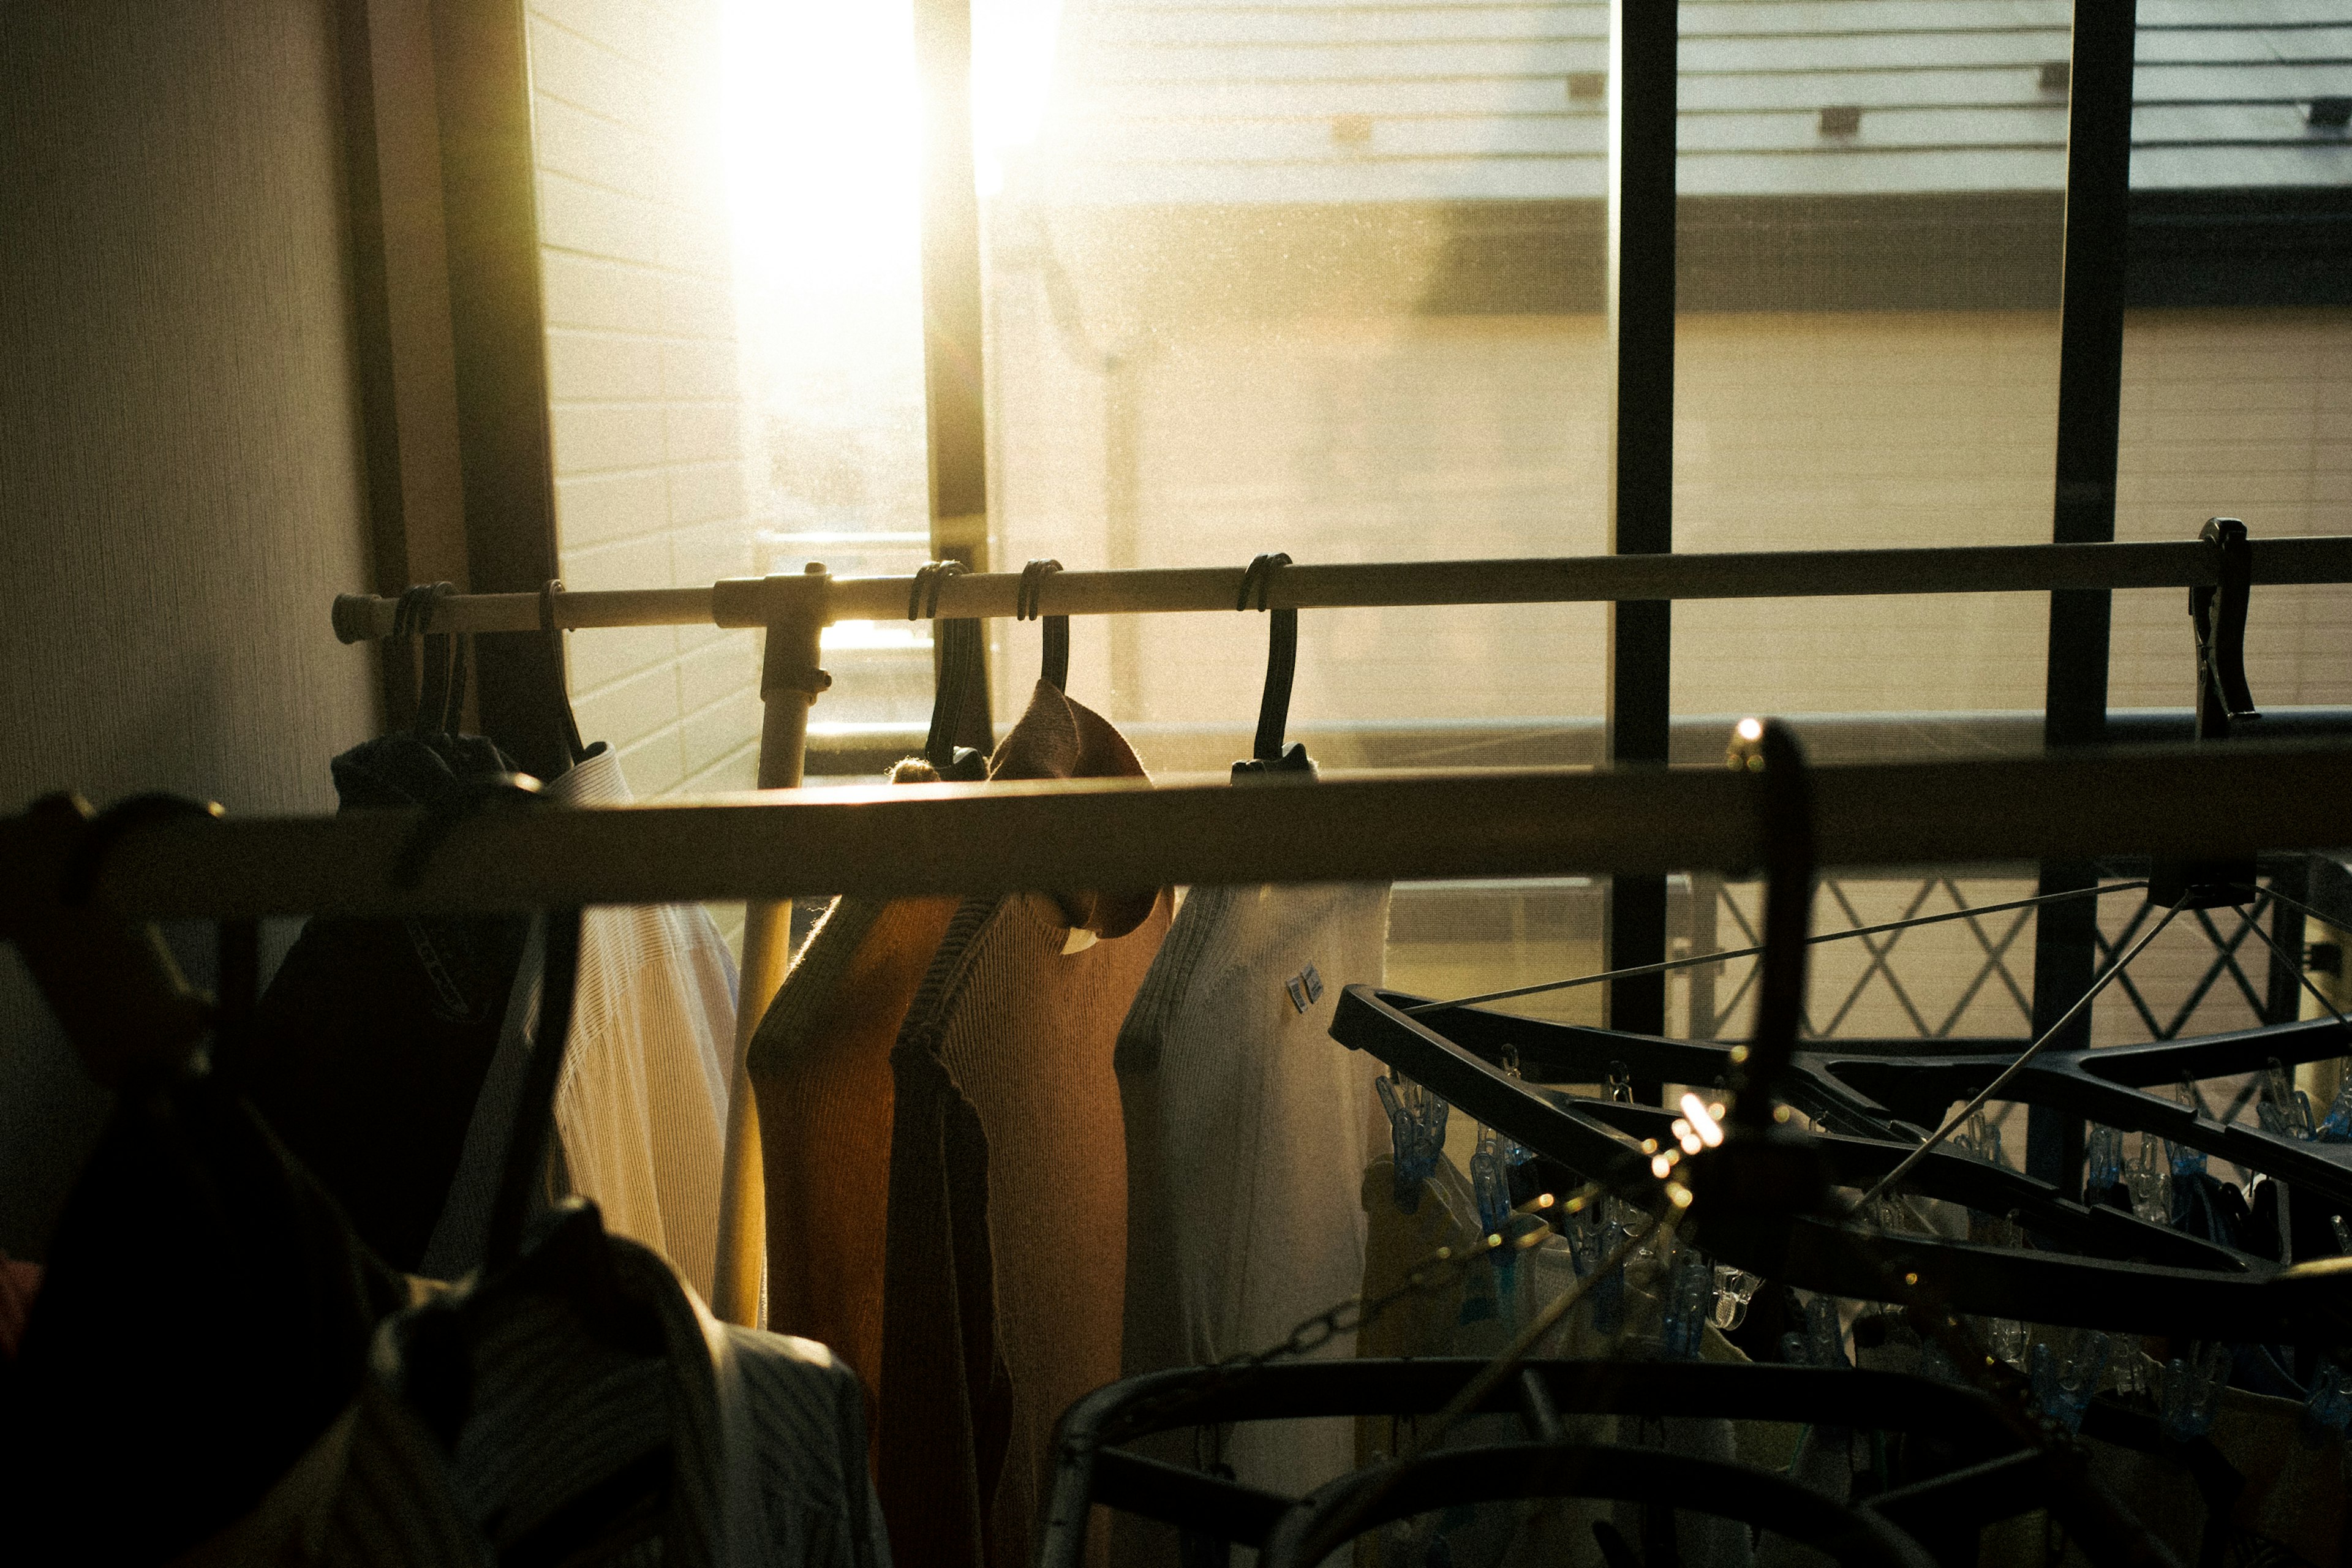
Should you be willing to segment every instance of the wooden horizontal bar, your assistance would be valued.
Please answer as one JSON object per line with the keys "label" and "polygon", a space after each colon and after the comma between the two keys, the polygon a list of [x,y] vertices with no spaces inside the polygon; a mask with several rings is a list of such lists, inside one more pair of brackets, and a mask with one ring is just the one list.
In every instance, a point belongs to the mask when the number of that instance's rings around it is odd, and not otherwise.
{"label": "wooden horizontal bar", "polygon": [[[1717,768],[1592,772],[1568,769],[1155,788],[1141,781],[781,791],[703,803],[489,811],[452,826],[413,889],[395,889],[389,873],[422,819],[415,812],[155,824],[123,832],[97,882],[102,897],[125,912],[152,917],[248,916],[320,911],[373,914],[751,899],[853,891],[879,896],[1065,889],[1748,868],[1761,858],[1755,777]],[[1813,770],[1819,854],[1824,867],[2023,861],[2135,852],[2202,858],[2352,844],[2352,744],[2236,743],[2015,759],[1843,766]],[[0,855],[16,866],[58,864],[59,828],[36,817],[0,820]]]}
{"label": "wooden horizontal bar", "polygon": [[[1356,607],[1832,596],[2185,587],[2217,582],[2216,552],[2200,541],[1739,552],[1291,565],[1268,577],[1267,605],[1308,609]],[[710,588],[565,593],[555,597],[555,623],[572,628],[709,622],[735,627],[766,625],[778,593],[805,594],[806,578],[796,575],[768,579],[728,579]],[[1237,604],[1245,571],[1238,567],[1055,572],[1039,588],[1041,613],[1068,615],[1232,611]],[[2257,540],[2252,550],[2253,582],[2266,585],[2352,581],[2352,535]],[[540,599],[533,594],[447,597],[428,616],[427,630],[520,631],[540,627]],[[824,594],[826,621],[906,619],[913,577],[828,579]],[[1016,611],[1019,573],[961,574],[940,582],[935,607],[942,617],[1012,616]],[[335,630],[347,642],[390,634],[395,600],[347,595],[335,601]]]}

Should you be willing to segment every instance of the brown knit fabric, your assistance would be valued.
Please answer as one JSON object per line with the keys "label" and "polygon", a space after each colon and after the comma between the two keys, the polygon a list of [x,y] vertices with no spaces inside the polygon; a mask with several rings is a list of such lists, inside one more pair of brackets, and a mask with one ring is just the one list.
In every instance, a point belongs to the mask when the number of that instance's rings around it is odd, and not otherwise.
{"label": "brown knit fabric", "polygon": [[749,1071],[760,1119],[767,1220],[769,1327],[823,1342],[857,1373],[877,1409],[881,1393],[884,1259],[893,1096],[889,1051],[958,903],[952,897],[883,901],[844,897],[827,912],[793,965],[750,1045]]}
{"label": "brown knit fabric", "polygon": [[[871,1402],[880,1395],[883,1276],[893,1091],[889,1051],[958,903],[950,896],[884,901],[848,896],[836,900],[794,961],[748,1048],[748,1068],[760,1120],[767,1218],[769,1327],[824,1343],[857,1373]],[[891,783],[937,783],[937,772],[920,758],[909,758],[890,770]]]}
{"label": "brown knit fabric", "polygon": [[[1024,895],[968,900],[957,911],[890,1056],[896,1088],[887,1252],[879,1485],[899,1568],[1012,1568],[1026,1561],[1049,1470],[1051,1426],[1070,1401],[1118,1375],[1126,1224],[1124,1130],[1112,1060],[1117,1033],[1168,927],[1171,900],[1154,894]],[[1141,776],[1131,751],[1108,722],[1044,684],[998,752],[991,777]],[[1105,939],[1070,952],[1073,918]]]}

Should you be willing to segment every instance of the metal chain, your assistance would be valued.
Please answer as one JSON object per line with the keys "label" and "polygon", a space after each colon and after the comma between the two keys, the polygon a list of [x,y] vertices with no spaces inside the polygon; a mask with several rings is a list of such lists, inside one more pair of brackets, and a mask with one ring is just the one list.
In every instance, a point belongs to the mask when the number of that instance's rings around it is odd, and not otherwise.
{"label": "metal chain", "polygon": [[1555,1232],[1554,1220],[1578,1215],[1601,1195],[1603,1188],[1590,1184],[1563,1200],[1549,1193],[1514,1209],[1510,1233],[1489,1232],[1476,1247],[1461,1249],[1442,1247],[1412,1267],[1400,1285],[1374,1298],[1350,1297],[1299,1321],[1281,1342],[1256,1351],[1236,1354],[1208,1368],[1205,1377],[1121,1412],[1118,1426],[1147,1430],[1158,1420],[1231,1387],[1271,1363],[1309,1355],[1343,1333],[1366,1330],[1403,1301],[1438,1291],[1503,1252],[1526,1252]]}

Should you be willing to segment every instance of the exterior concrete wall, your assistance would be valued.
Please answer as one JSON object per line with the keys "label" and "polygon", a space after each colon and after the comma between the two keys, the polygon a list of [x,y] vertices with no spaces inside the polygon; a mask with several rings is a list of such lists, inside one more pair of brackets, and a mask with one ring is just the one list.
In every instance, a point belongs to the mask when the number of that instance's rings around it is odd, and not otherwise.
{"label": "exterior concrete wall", "polygon": [[[1270,548],[1309,561],[1599,552],[1606,548],[1606,341],[1597,317],[1334,318],[1204,323],[1105,351],[1055,331],[1049,310],[1017,294],[1000,308],[995,363],[1001,560],[1055,554],[1067,564],[1236,565]],[[2055,315],[2019,311],[1686,315],[1678,338],[1676,546],[1689,551],[2027,542],[2046,539],[2055,440]],[[2341,311],[2140,311],[2128,322],[2118,536],[2187,539],[2214,513],[2242,515],[2257,536],[2352,530],[2352,316]],[[2003,595],[1689,605],[1677,610],[1674,703],[1681,713],[2039,709],[2047,600]],[[1604,685],[1605,615],[1596,606],[1332,612],[1305,617],[1293,714],[1305,721],[1599,715]],[[1081,625],[1074,647],[1074,688],[1131,720],[1202,723],[1252,713],[1263,669],[1263,636],[1239,623],[1158,616],[1135,628]],[[2272,704],[2352,702],[2352,591],[2332,587],[2261,592],[2249,633],[2257,698]],[[2116,707],[2187,704],[2189,631],[2176,593],[2119,595],[2110,700]],[[1034,653],[1015,646],[1003,679],[1025,681]]]}

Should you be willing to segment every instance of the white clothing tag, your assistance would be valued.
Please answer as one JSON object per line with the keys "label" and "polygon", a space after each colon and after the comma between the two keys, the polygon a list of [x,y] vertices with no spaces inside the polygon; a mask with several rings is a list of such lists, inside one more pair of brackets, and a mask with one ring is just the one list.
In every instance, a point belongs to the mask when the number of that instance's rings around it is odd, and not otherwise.
{"label": "white clothing tag", "polygon": [[1089,928],[1076,927],[1069,930],[1061,955],[1067,956],[1081,952],[1096,945],[1098,940],[1097,933]]}
{"label": "white clothing tag", "polygon": [[1324,986],[1315,965],[1310,962],[1299,973],[1285,981],[1285,988],[1297,1012],[1304,1015],[1313,1004],[1319,1000],[1324,992]]}

